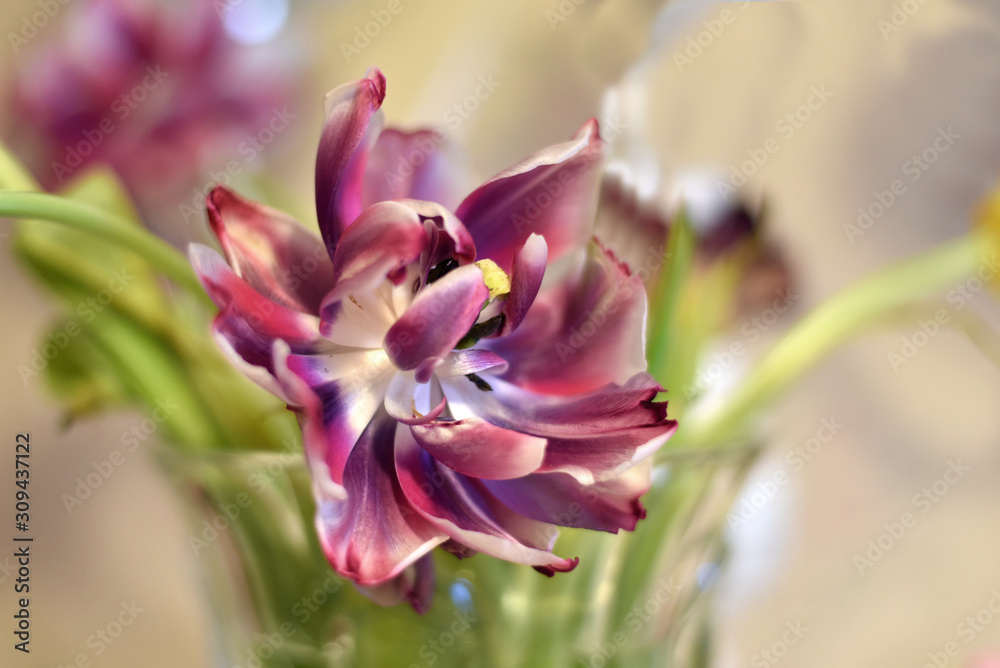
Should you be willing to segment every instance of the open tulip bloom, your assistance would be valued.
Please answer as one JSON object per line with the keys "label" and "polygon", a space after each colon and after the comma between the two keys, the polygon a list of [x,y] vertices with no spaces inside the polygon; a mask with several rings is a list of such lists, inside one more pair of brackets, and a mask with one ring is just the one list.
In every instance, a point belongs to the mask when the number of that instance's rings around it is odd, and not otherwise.
{"label": "open tulip bloom", "polygon": [[[464,194],[464,174],[437,133],[380,130],[386,79],[374,69],[365,78],[331,91],[316,166],[317,235],[287,216],[217,187],[208,197],[208,217],[223,253],[195,244],[188,259],[143,227],[108,174],[84,174],[61,194],[43,193],[24,168],[0,145],[0,217],[21,218],[14,249],[29,269],[68,305],[105,290],[121,266],[136,278],[93,323],[70,318],[80,336],[43,370],[73,418],[115,406],[143,405],[152,412],[168,396],[179,408],[162,414],[162,461],[191,499],[212,539],[188,538],[196,557],[217,537],[220,516],[231,531],[203,562],[232,664],[321,666],[347,656],[347,665],[404,665],[404,657],[441,658],[437,642],[469,624],[448,615],[483,613],[483,624],[454,647],[450,665],[477,665],[475,656],[495,659],[490,665],[710,665],[709,628],[701,566],[725,558],[725,515],[761,445],[757,419],[771,402],[839,344],[937,303],[927,298],[985,274],[1000,246],[1000,189],[986,201],[969,233],[869,276],[832,297],[796,323],[722,393],[701,393],[696,366],[741,299],[752,272],[764,267],[767,286],[781,285],[787,276],[756,241],[745,215],[698,237],[685,209],[666,227],[623,190],[596,210],[604,147],[595,121],[588,121],[572,139],[537,153]],[[260,471],[297,431],[292,419],[264,420],[283,401],[297,416],[310,477],[284,469],[274,484],[258,485]],[[479,552],[554,576],[580,565],[580,572],[548,581],[524,568],[484,559],[457,568],[441,560],[452,604],[431,606],[435,546],[462,558]],[[339,581],[323,560],[382,605],[407,601],[425,616],[418,622],[339,595]],[[634,529],[646,513],[639,499],[649,490],[650,516],[643,531],[606,541],[593,532],[573,532],[556,545],[558,526],[609,532]],[[301,484],[311,484],[318,541],[302,540]],[[596,218],[599,232],[624,255],[640,247],[634,273],[592,235]],[[682,415],[683,431],[668,417],[660,383],[673,389],[671,413]],[[211,344],[201,315],[217,310],[212,330],[226,360]],[[666,473],[650,492],[653,457]],[[980,335],[971,338],[993,359],[997,351]],[[257,392],[234,367],[279,398]],[[230,523],[234,497],[246,518]],[[208,306],[192,313],[182,293]],[[249,620],[238,607],[248,602],[256,618]],[[648,324],[644,278],[651,294]]]}
{"label": "open tulip bloom", "polygon": [[[437,545],[463,558],[477,552],[528,565],[548,575],[573,569],[578,560],[552,553],[558,525],[614,532],[633,529],[645,513],[639,499],[649,488],[649,456],[676,431],[656,395],[663,390],[646,371],[644,344],[646,300],[641,280],[591,237],[603,151],[596,121],[587,122],[570,141],[547,148],[487,181],[454,207],[449,194],[454,180],[444,152],[419,149],[422,135],[380,129],[385,77],[374,68],[365,78],[331,91],[315,170],[319,236],[283,214],[248,201],[219,186],[208,198],[208,217],[226,258],[205,246],[192,245],[191,258],[204,287],[219,308],[213,331],[225,353],[250,377],[286,402],[299,418],[317,506],[316,527],[326,555],[335,570],[385,601],[408,599],[418,611],[428,606],[434,572],[428,554]],[[386,170],[403,159],[412,164],[405,179]]]}

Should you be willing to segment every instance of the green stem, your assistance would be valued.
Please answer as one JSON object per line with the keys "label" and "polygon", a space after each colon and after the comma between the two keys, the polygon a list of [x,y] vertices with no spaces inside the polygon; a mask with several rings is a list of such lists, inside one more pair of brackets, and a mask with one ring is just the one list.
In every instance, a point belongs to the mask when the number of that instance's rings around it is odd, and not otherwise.
{"label": "green stem", "polygon": [[865,331],[881,324],[899,309],[926,298],[929,294],[959,282],[971,275],[993,249],[987,239],[975,233],[970,234],[863,279],[822,304],[787,333],[743,380],[737,390],[721,403],[719,409],[704,415],[692,415],[682,423],[683,444],[695,448],[724,444],[738,438],[749,418],[836,347]]}
{"label": "green stem", "polygon": [[84,203],[45,193],[0,191],[0,217],[38,219],[65,225],[86,232],[99,235],[134,252],[148,261],[161,272],[190,293],[206,301],[207,297],[185,257],[171,246],[142,228],[131,224],[110,213]]}

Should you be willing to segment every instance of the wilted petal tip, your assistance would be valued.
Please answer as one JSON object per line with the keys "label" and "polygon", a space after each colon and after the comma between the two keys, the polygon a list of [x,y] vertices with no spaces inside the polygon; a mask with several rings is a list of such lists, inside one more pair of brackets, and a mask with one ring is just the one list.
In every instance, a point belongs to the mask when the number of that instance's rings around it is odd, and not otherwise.
{"label": "wilted petal tip", "polygon": [[534,566],[533,568],[540,573],[548,577],[553,577],[558,571],[563,573],[572,571],[579,563],[579,557],[565,560],[563,563],[550,564],[539,566]]}

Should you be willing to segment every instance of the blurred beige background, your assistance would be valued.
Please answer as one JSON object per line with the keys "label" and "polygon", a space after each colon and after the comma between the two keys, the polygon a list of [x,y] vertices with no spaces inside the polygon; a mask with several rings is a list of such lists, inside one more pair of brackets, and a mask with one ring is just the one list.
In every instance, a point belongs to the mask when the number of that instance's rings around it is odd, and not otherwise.
{"label": "blurred beige background", "polygon": [[[1000,4],[968,0],[719,3],[675,9],[657,22],[658,3],[586,1],[550,26],[558,2],[471,3],[413,0],[349,63],[338,46],[385,3],[374,2],[296,2],[283,37],[308,69],[310,101],[260,167],[280,171],[287,193],[267,197],[273,204],[312,220],[312,165],[324,91],[378,64],[388,76],[387,122],[399,125],[437,124],[453,131],[484,175],[573,132],[585,118],[618,109],[626,130],[613,149],[620,157],[655,168],[663,185],[690,168],[738,166],[772,137],[780,147],[749,180],[748,191],[765,195],[771,214],[770,236],[784,249],[796,273],[800,299],[793,318],[856,279],[892,261],[963,233],[973,205],[997,179],[1000,161]],[[720,666],[921,667],[953,640],[962,653],[951,665],[963,666],[992,649],[1000,653],[1000,619],[981,617],[981,629],[967,634],[962,620],[986,607],[1000,583],[1000,374],[964,335],[947,327],[895,371],[887,357],[920,327],[915,319],[846,347],[819,365],[768,417],[761,429],[771,449],[754,478],[762,482],[785,470],[790,481],[736,534],[734,566],[722,583]],[[37,381],[22,383],[15,368],[28,359],[53,309],[9,256],[9,244],[1,243],[0,262],[3,283],[2,424],[9,449],[17,432],[31,431],[34,546],[32,569],[33,652],[28,660],[2,645],[2,665],[70,666],[78,653],[102,667],[212,666],[211,625],[178,503],[149,458],[135,452],[71,515],[61,501],[142,417],[124,413],[58,431],[59,414]],[[861,576],[853,560],[907,511],[918,521]],[[896,179],[904,179],[906,192],[853,243],[845,229]],[[454,130],[444,120],[449,107],[474,91],[479,76],[494,76],[501,86]],[[144,611],[99,657],[87,640],[134,600]],[[957,137],[914,182],[906,164],[949,128]],[[825,418],[843,426],[798,471],[785,456],[819,436]],[[37,2],[6,0],[0,13],[0,35],[18,29]],[[958,461],[970,469],[931,504],[914,500]],[[1000,331],[1000,315],[992,297],[979,292],[967,304]],[[0,600],[7,619],[11,595],[6,548],[0,551]],[[24,61],[3,42],[0,84]],[[817,88],[828,92],[791,128],[781,120],[808,102]],[[0,457],[0,489],[10,489],[12,457]],[[884,28],[904,3],[914,13],[897,14],[898,31]],[[10,503],[0,503],[0,523],[12,523]],[[607,85],[617,88],[616,106],[603,97]],[[772,661],[761,652],[769,648],[784,655]],[[253,178],[240,187],[254,195]],[[687,52],[689,37],[703,46]]]}

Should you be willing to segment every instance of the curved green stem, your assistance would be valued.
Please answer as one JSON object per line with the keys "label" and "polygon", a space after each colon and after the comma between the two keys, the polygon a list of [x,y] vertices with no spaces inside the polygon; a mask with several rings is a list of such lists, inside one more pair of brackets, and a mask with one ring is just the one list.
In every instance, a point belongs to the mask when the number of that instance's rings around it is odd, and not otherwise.
{"label": "curved green stem", "polygon": [[83,231],[101,236],[134,252],[148,261],[158,270],[171,279],[179,286],[201,299],[208,300],[187,259],[171,246],[142,228],[131,224],[114,215],[87,204],[48,193],[0,191],[0,217],[37,219],[65,225]]}
{"label": "curved green stem", "polygon": [[994,249],[987,238],[975,232],[865,278],[822,304],[789,331],[743,380],[737,390],[721,403],[719,409],[704,415],[692,415],[682,423],[678,434],[687,447],[694,448],[723,444],[739,437],[748,419],[832,350],[862,332],[879,325],[899,309],[969,277]]}

